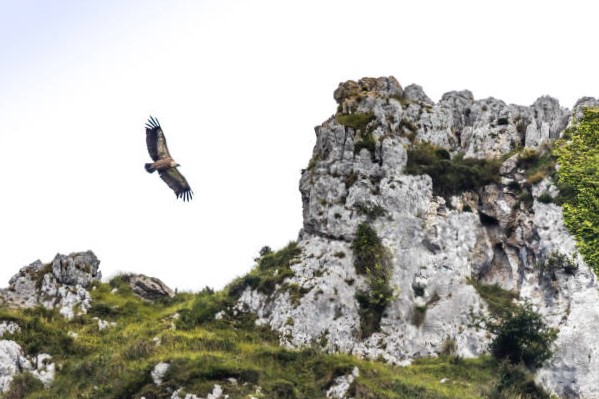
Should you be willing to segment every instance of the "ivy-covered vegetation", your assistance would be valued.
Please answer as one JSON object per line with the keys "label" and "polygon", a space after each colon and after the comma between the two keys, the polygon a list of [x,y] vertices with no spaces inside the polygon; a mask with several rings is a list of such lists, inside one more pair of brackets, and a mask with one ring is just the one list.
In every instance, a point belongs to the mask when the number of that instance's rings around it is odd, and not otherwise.
{"label": "ivy-covered vegetation", "polygon": [[359,313],[361,322],[361,337],[365,338],[380,330],[380,322],[387,305],[392,301],[393,291],[389,282],[392,270],[390,256],[387,249],[382,243],[376,232],[368,223],[364,222],[358,225],[355,238],[351,245],[354,257],[354,265],[358,274],[366,276],[368,283],[368,290],[357,292],[356,297],[360,307]]}
{"label": "ivy-covered vegetation", "polygon": [[558,143],[554,151],[560,166],[557,176],[557,182],[560,193],[557,201],[562,204],[565,223],[570,232],[576,237],[578,248],[588,265],[599,275],[599,108],[584,110],[582,119],[579,124],[568,131],[565,139]]}
{"label": "ivy-covered vegetation", "polygon": [[427,143],[416,143],[408,149],[408,159],[405,172],[409,174],[428,174],[433,180],[433,194],[447,198],[465,191],[475,191],[488,184],[498,182],[500,161],[496,159],[489,160],[485,159],[466,158],[461,154],[457,154],[452,158],[447,150]]}
{"label": "ivy-covered vegetation", "polygon": [[[497,382],[494,361],[487,357],[466,360],[454,365],[449,357],[417,360],[411,367],[397,367],[374,361],[364,361],[348,355],[325,354],[315,347],[293,350],[280,347],[278,336],[265,327],[256,326],[251,315],[241,313],[234,316],[230,312],[216,320],[215,314],[227,308],[233,286],[215,292],[207,288],[198,294],[179,293],[175,299],[151,303],[137,298],[119,277],[109,283],[97,284],[92,292],[94,306],[90,313],[67,321],[55,311],[33,309],[28,311],[0,308],[0,320],[10,320],[20,325],[24,332],[2,337],[15,340],[31,354],[48,352],[57,366],[56,379],[50,387],[45,387],[29,374],[22,374],[14,380],[10,390],[0,396],[4,399],[42,399],[91,398],[98,399],[131,398],[162,399],[171,398],[171,392],[181,387],[180,396],[191,393],[204,398],[212,391],[214,384],[220,384],[231,399],[247,398],[251,395],[257,398],[323,398],[337,376],[349,374],[356,366],[361,373],[350,388],[350,396],[358,398],[478,398],[486,396]],[[150,373],[158,362],[165,362],[171,365],[160,386],[154,385]],[[115,326],[100,331],[95,317],[114,322]],[[440,383],[446,377],[450,382]]]}

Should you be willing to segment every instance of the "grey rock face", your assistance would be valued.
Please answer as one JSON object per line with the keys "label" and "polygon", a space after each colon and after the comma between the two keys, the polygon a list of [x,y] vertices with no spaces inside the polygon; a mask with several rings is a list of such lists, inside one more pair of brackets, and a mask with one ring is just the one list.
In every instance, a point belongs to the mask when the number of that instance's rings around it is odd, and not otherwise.
{"label": "grey rock face", "polygon": [[89,309],[91,298],[87,289],[93,281],[100,281],[101,275],[98,269],[99,261],[91,251],[77,253],[73,253],[67,256],[58,254],[50,264],[43,264],[38,260],[27,266],[21,268],[19,272],[10,279],[8,288],[0,290],[0,295],[9,306],[20,307],[32,307],[40,305],[49,308],[58,308],[62,315],[70,319],[75,315],[75,308],[84,313]]}
{"label": "grey rock face", "polygon": [[[316,128],[316,142],[308,169],[303,171],[300,181],[304,224],[297,243],[303,251],[286,283],[307,292],[298,300],[282,287],[270,296],[246,288],[235,309],[255,312],[258,324],[265,324],[279,332],[281,343],[289,346],[320,345],[324,350],[346,352],[369,358],[383,358],[396,364],[408,364],[413,358],[436,355],[451,343],[457,354],[468,358],[486,352],[489,336],[468,326],[470,312],[487,312],[487,306],[469,281],[494,284],[518,293],[521,300],[529,300],[553,327],[559,328],[557,355],[538,373],[539,382],[560,396],[583,398],[599,397],[599,354],[593,332],[599,330],[599,301],[596,278],[577,252],[573,240],[564,227],[559,206],[537,202],[539,194],[557,192],[549,179],[531,186],[513,156],[504,161],[500,168],[501,182],[449,198],[434,197],[431,177],[404,174],[408,149],[415,142],[428,142],[444,148],[453,156],[459,153],[475,158],[497,158],[521,148],[541,149],[556,139],[567,126],[572,114],[551,97],[541,97],[530,107],[510,105],[493,98],[476,100],[470,91],[449,92],[435,105],[417,85],[403,89],[394,78],[370,78],[340,84],[334,95],[340,113],[370,116],[365,125],[343,126],[334,116]],[[367,288],[367,280],[355,271],[351,246],[358,224],[368,221],[391,254],[393,299],[383,314],[380,331],[361,339],[357,292]],[[557,284],[548,283],[535,265],[554,252],[575,257],[579,273],[557,277]],[[596,99],[586,98],[577,103],[576,113],[583,104],[598,104]],[[519,199],[520,188],[533,197],[527,204]],[[422,313],[416,322],[415,313]]]}
{"label": "grey rock face", "polygon": [[28,372],[43,383],[45,385],[51,384],[54,379],[55,371],[55,364],[51,361],[51,357],[47,354],[42,354],[32,357],[26,356],[20,346],[16,342],[9,340],[0,340],[0,393],[5,393],[10,389],[10,385],[15,375],[24,372]]}
{"label": "grey rock face", "polygon": [[133,291],[133,293],[144,299],[150,300],[154,300],[166,297],[171,298],[175,297],[175,292],[159,279],[154,277],[150,277],[140,274],[129,274],[123,276],[123,279],[128,282]]}

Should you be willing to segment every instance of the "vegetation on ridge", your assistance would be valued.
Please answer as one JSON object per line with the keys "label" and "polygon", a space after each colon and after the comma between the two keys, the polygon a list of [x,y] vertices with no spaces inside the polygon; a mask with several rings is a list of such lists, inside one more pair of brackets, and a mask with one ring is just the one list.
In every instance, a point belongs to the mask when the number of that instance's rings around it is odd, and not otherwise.
{"label": "vegetation on ridge", "polygon": [[[151,303],[137,298],[118,276],[108,284],[98,283],[91,292],[94,305],[89,314],[66,320],[55,311],[36,309],[26,311],[0,309],[0,320],[13,320],[26,331],[2,337],[15,340],[32,354],[49,352],[57,366],[56,379],[50,387],[45,388],[28,374],[17,377],[10,390],[0,397],[49,399],[76,398],[170,398],[173,391],[182,388],[181,397],[187,392],[204,397],[212,391],[214,384],[220,384],[231,399],[247,398],[251,395],[257,398],[323,398],[337,377],[350,374],[356,366],[361,374],[351,385],[349,394],[356,398],[481,398],[496,384],[495,363],[487,357],[456,362],[450,357],[417,360],[411,367],[397,367],[374,361],[367,361],[343,354],[325,354],[316,347],[293,350],[279,346],[278,336],[267,328],[255,325],[253,316],[241,313],[235,316],[228,314],[218,320],[214,317],[231,296],[230,287],[216,293],[208,289],[197,294],[181,293],[175,298]],[[153,383],[150,373],[159,361],[171,364],[159,387]],[[96,317],[117,324],[100,331]],[[198,303],[214,305],[207,310]]]}

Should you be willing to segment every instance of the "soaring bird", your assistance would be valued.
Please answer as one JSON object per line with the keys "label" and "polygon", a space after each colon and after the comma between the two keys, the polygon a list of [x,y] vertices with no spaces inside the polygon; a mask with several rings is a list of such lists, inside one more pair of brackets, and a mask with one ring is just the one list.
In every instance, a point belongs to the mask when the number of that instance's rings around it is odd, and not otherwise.
{"label": "soaring bird", "polygon": [[183,175],[178,171],[177,167],[180,166],[171,156],[168,149],[163,131],[157,119],[151,116],[146,123],[146,141],[149,154],[154,162],[145,164],[145,168],[148,173],[158,172],[161,178],[175,193],[177,198],[181,197],[184,201],[188,201],[192,199],[193,193],[188,183]]}

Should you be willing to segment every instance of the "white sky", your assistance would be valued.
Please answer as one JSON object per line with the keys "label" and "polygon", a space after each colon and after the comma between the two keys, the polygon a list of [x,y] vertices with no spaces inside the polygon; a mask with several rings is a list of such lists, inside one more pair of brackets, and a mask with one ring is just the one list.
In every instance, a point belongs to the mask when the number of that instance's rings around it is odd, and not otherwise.
{"label": "white sky", "polygon": [[[470,89],[478,99],[491,96],[527,106],[544,93],[553,96],[569,109],[580,96],[599,96],[597,1],[427,1],[339,0],[265,1],[104,0],[99,2],[72,0],[0,0],[0,145],[2,172],[0,199],[0,287],[21,267],[38,259],[48,263],[56,254],[92,249],[100,259],[105,279],[122,270],[159,277],[173,288],[196,291],[207,285],[218,288],[250,270],[261,246],[268,245],[276,249],[295,239],[301,226],[300,170],[308,164],[315,138],[313,129],[336,111],[333,93],[339,82],[369,76],[395,76],[404,87],[417,82],[435,102],[445,91]],[[150,114],[159,117],[170,149],[196,194],[191,203],[182,203],[157,176],[147,174],[142,165],[150,160],[145,147],[144,123]]]}

